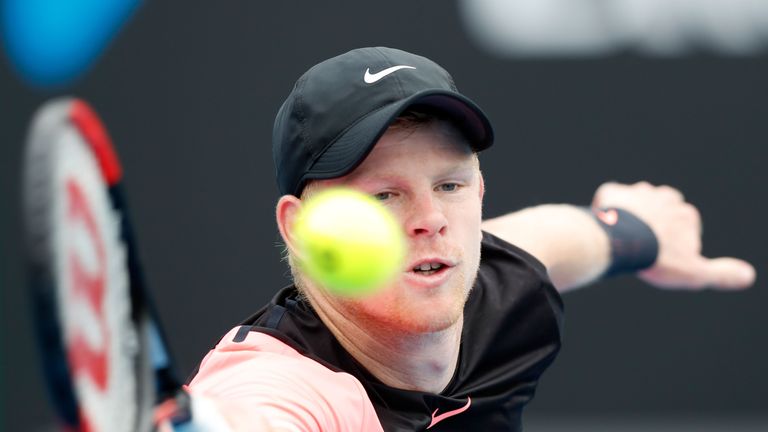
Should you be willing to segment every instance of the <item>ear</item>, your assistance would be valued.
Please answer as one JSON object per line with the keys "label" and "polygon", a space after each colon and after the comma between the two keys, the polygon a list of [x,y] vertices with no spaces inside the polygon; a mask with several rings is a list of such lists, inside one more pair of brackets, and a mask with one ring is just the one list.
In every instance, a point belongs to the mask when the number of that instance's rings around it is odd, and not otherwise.
{"label": "ear", "polygon": [[279,231],[286,245],[289,249],[294,256],[298,251],[294,234],[294,228],[297,216],[302,206],[302,200],[292,195],[283,195],[278,201],[276,209],[276,219]]}
{"label": "ear", "polygon": [[482,203],[485,191],[484,180],[482,173],[482,171],[478,170],[479,186],[479,197]]}

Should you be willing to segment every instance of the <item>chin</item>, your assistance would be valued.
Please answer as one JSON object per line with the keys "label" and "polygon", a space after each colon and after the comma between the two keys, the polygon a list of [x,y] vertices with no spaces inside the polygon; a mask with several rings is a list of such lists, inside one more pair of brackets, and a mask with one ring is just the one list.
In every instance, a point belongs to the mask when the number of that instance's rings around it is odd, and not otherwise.
{"label": "chin", "polygon": [[399,289],[394,287],[379,296],[357,302],[352,307],[354,314],[369,324],[377,326],[382,330],[418,334],[438,332],[449,328],[459,322],[463,315],[463,310],[467,295],[462,279],[451,288],[437,295],[426,296],[418,295],[408,295],[407,290]]}
{"label": "chin", "polygon": [[408,320],[400,325],[403,331],[414,334],[419,334],[440,332],[449,328],[459,322],[463,312],[463,307],[456,311],[451,311],[448,313],[435,314],[422,312],[418,315],[414,315]]}

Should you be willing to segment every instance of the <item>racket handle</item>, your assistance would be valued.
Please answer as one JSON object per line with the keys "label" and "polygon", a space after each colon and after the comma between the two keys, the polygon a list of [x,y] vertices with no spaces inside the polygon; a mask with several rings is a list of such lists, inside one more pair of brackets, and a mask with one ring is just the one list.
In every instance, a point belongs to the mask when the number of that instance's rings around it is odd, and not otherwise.
{"label": "racket handle", "polygon": [[190,396],[185,390],[181,389],[176,395],[163,401],[155,408],[153,416],[153,422],[158,432],[169,431],[178,431],[180,426],[191,423],[192,419],[192,410]]}

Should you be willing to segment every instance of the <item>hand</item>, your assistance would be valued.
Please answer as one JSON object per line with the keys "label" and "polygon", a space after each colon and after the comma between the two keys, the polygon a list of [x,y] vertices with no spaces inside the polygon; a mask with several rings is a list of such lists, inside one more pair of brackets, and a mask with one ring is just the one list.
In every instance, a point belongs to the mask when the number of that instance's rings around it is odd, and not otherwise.
{"label": "hand", "polygon": [[681,192],[669,186],[654,186],[646,182],[641,182],[631,185],[615,183],[605,183],[598,188],[593,199],[593,208],[608,207],[616,207],[629,211],[644,221],[653,231],[658,239],[659,249],[657,261],[653,266],[637,273],[640,278],[653,285],[664,288],[679,288],[697,290],[708,288],[728,290],[744,289],[752,285],[755,279],[755,269],[747,262],[736,258],[724,257],[711,259],[701,256],[701,217],[696,207],[686,202]]}

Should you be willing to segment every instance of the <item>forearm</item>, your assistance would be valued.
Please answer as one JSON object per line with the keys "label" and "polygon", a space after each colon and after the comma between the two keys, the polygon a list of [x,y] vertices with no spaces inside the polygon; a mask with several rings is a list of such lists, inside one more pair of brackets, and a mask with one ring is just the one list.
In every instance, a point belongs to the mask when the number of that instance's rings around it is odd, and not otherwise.
{"label": "forearm", "polygon": [[610,263],[610,246],[608,236],[591,215],[582,208],[564,204],[549,204],[529,208],[484,221],[482,227],[486,231],[499,237],[523,249],[537,258],[545,265],[552,281],[558,291],[563,292],[585,285],[595,280],[603,274]]}

